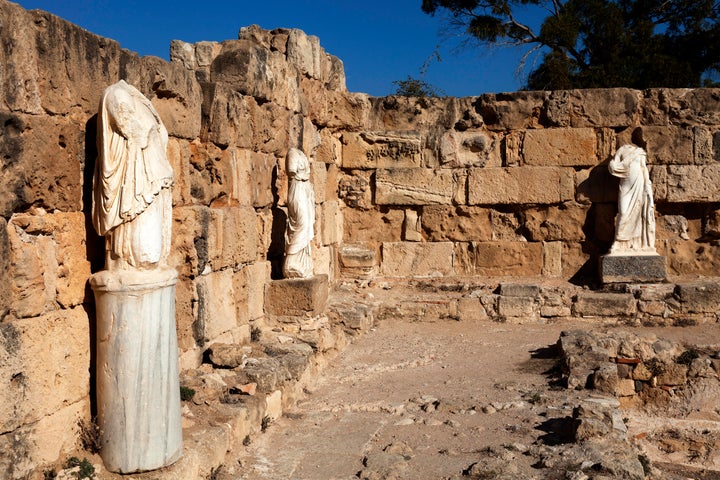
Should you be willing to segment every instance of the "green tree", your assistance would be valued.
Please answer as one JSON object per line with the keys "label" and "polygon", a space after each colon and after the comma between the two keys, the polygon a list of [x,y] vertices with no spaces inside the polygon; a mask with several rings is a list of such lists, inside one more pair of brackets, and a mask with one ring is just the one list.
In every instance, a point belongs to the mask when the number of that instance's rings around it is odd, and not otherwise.
{"label": "green tree", "polygon": [[[542,62],[528,74],[526,88],[542,90],[549,89],[627,87],[642,89],[653,87],[696,87],[712,83],[711,78],[720,72],[720,1],[706,0],[422,0],[423,12],[433,15],[438,11],[451,13],[451,22],[462,26],[468,35],[486,45],[512,45],[526,48],[526,54],[542,53]],[[539,29],[534,29],[519,16],[529,8],[544,9],[547,13]]]}

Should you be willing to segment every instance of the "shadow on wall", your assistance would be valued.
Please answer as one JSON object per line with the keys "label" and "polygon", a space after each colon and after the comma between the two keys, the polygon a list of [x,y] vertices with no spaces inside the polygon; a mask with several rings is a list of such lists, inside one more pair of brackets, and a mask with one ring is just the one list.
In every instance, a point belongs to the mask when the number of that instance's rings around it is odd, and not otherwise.
{"label": "shadow on wall", "polygon": [[582,228],[585,238],[581,243],[582,252],[590,257],[569,280],[572,284],[594,286],[599,280],[599,258],[608,252],[614,240],[614,221],[617,210],[617,200],[619,179],[610,174],[608,168],[609,158],[592,168],[587,178],[580,183],[577,188],[577,196],[587,198],[591,203]]}
{"label": "shadow on wall", "polygon": [[[85,124],[85,152],[83,168],[82,202],[85,221],[86,257],[90,263],[92,273],[102,270],[104,266],[104,260],[105,242],[104,237],[98,235],[92,224],[93,175],[98,153],[96,140],[97,136],[97,115],[93,115]],[[89,375],[90,383],[89,387],[91,414],[91,418],[96,418],[97,414],[96,389],[96,312],[93,292],[88,279],[86,283],[83,306],[89,321],[89,348],[90,356]]]}
{"label": "shadow on wall", "polygon": [[267,253],[267,259],[271,265],[271,279],[283,279],[282,267],[284,259],[285,243],[285,232],[287,221],[287,214],[285,210],[278,206],[279,200],[278,183],[279,167],[277,166],[273,169],[271,185],[271,190],[273,198],[271,214],[272,214],[271,241]]}

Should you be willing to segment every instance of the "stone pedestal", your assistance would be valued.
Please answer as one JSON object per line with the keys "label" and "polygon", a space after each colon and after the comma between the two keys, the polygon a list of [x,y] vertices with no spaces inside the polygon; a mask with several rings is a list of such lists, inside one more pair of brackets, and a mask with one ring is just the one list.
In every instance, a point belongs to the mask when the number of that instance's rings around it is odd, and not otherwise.
{"label": "stone pedestal", "polygon": [[269,283],[266,288],[265,309],[267,314],[279,316],[316,316],[324,313],[327,302],[329,290],[327,275],[316,275],[308,278],[275,280]]}
{"label": "stone pedestal", "polygon": [[603,284],[614,283],[656,283],[666,281],[665,258],[659,255],[612,255],[608,254],[600,257],[600,279]]}
{"label": "stone pedestal", "polygon": [[101,456],[108,470],[121,473],[129,473],[157,469],[174,463],[182,455],[182,435],[179,391],[178,352],[175,319],[175,288],[177,273],[172,269],[158,269],[149,271],[102,271],[92,276],[90,281],[94,292],[97,312],[97,386],[98,420],[101,436]]}

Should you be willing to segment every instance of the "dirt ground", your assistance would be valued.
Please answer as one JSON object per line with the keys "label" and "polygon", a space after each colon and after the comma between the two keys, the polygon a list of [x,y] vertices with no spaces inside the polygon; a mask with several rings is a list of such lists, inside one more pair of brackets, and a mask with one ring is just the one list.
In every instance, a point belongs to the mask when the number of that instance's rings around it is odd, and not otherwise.
{"label": "dirt ground", "polygon": [[[607,330],[631,328],[603,325],[584,321],[545,324],[515,325],[492,322],[433,319],[414,322],[400,319],[383,321],[357,339],[327,368],[315,386],[307,390],[305,398],[250,443],[235,464],[225,464],[218,478],[258,479],[428,479],[477,478],[572,478],[564,473],[540,467],[528,450],[538,445],[552,445],[558,442],[556,423],[570,416],[582,392],[553,386],[550,372],[557,361],[552,347],[563,330],[582,329]],[[652,333],[670,340],[689,344],[720,345],[720,324],[685,327],[632,328],[633,333]],[[720,478],[709,473],[683,478]],[[494,466],[506,476],[494,477]],[[590,478],[577,474],[573,478]],[[482,458],[483,469],[477,469]]]}

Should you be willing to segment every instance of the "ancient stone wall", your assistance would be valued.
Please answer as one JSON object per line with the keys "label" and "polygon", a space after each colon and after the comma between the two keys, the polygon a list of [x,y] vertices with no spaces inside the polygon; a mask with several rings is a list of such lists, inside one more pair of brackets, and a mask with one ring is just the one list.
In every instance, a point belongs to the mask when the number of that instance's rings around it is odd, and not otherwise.
{"label": "ancient stone wall", "polygon": [[599,90],[487,94],[479,97],[455,99],[374,98],[368,119],[360,131],[343,132],[340,191],[344,204],[344,243],[340,250],[340,263],[344,273],[362,276],[376,273],[393,277],[449,275],[557,277],[591,283],[596,278],[598,256],[607,252],[614,236],[618,180],[609,175],[606,165],[620,145],[633,142],[647,149],[657,208],[657,249],[666,256],[669,275],[717,275],[719,268],[717,246],[720,167],[720,97],[717,89],[649,90]]}
{"label": "ancient stone wall", "polygon": [[89,421],[93,412],[94,302],[87,278],[103,267],[104,246],[89,222],[98,102],[105,87],[123,78],[151,99],[170,133],[169,157],[175,172],[172,264],[179,270],[176,304],[181,370],[197,366],[211,343],[249,343],[254,328],[264,323],[266,285],[279,274],[284,242],[286,179],[283,160],[288,148],[299,146],[310,156],[316,205],[315,271],[336,280],[341,277],[480,276],[541,276],[592,280],[597,258],[612,242],[617,183],[604,166],[618,145],[632,141],[648,148],[658,212],[658,250],[667,257],[670,274],[717,275],[720,231],[720,93],[716,90],[613,90],[519,93],[456,99],[371,98],[346,91],[342,62],[324,52],[317,39],[296,30],[241,29],[238,40],[192,44],[176,41],[171,46],[171,62],[135,54],[52,15],[0,1],[0,186],[0,382],[0,478],[22,478],[30,469],[52,462],[78,444],[77,420]]}
{"label": "ancient stone wall", "polygon": [[78,445],[78,420],[88,422],[95,411],[91,389],[94,367],[94,299],[87,282],[90,274],[103,268],[104,240],[96,235],[90,222],[92,177],[96,156],[96,114],[103,89],[121,79],[135,86],[153,102],[170,134],[168,156],[174,168],[172,265],[179,271],[176,305],[181,370],[198,366],[208,345],[215,342],[248,343],[255,324],[263,322],[265,287],[280,269],[284,245],[286,180],[283,161],[288,148],[296,146],[313,153],[312,178],[316,201],[315,273],[334,276],[334,246],[341,240],[336,179],[339,170],[337,154],[323,147],[327,129],[359,128],[356,106],[367,104],[367,97],[346,92],[342,63],[322,50],[317,39],[296,30],[262,31],[255,28],[242,29],[238,40],[194,45],[173,42],[171,63],[123,50],[117,42],[99,37],[52,15],[0,0],[0,116],[4,126],[0,136],[0,350],[0,478],[22,478],[35,467],[50,463]]}

